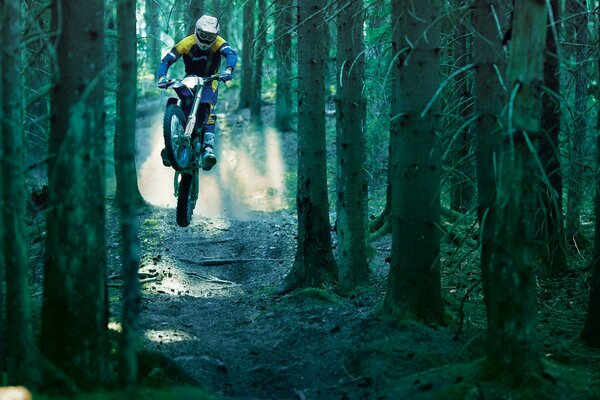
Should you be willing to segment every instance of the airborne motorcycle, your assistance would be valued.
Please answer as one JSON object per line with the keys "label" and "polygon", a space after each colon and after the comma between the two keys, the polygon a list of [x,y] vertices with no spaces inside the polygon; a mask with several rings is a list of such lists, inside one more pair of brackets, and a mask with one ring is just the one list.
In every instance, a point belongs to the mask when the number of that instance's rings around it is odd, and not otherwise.
{"label": "airborne motorcycle", "polygon": [[[199,194],[199,171],[202,166],[201,155],[203,150],[204,134],[203,122],[208,118],[206,107],[200,107],[202,95],[205,85],[217,80],[223,80],[224,75],[217,74],[207,77],[200,77],[193,75],[189,75],[181,79],[170,80],[165,84],[164,89],[173,89],[177,94],[179,98],[168,98],[163,121],[163,133],[166,153],[171,165],[175,169],[174,182],[174,193],[177,198],[176,217],[177,224],[183,228],[189,225]],[[186,117],[182,108],[182,91],[192,91],[194,95],[190,115]]]}

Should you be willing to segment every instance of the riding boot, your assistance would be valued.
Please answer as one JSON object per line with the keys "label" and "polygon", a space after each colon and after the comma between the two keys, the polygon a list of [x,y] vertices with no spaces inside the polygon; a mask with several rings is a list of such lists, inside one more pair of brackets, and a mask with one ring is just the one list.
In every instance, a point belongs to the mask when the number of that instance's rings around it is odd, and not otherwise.
{"label": "riding boot", "polygon": [[163,165],[167,167],[171,167],[171,163],[167,155],[166,148],[163,148],[161,151],[161,156]]}
{"label": "riding boot", "polygon": [[204,149],[202,155],[202,169],[206,171],[210,170],[217,162],[216,157],[213,152],[214,140],[214,133],[210,132],[204,132]]}

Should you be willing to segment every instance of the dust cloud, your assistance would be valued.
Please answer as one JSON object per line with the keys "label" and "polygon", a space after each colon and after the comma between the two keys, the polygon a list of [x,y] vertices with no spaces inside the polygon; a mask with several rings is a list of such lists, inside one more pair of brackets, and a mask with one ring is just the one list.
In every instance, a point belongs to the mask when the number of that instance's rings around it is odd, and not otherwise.
{"label": "dust cloud", "polygon": [[[220,116],[216,137],[216,152],[219,163],[210,171],[200,171],[200,193],[193,217],[207,217],[214,218],[227,217],[243,220],[250,219],[252,211],[276,211],[287,207],[284,184],[284,176],[286,168],[281,148],[280,133],[270,127],[259,131],[244,129],[233,130],[228,127],[226,116]],[[164,146],[162,134],[162,119],[155,118],[145,135],[151,142],[148,156],[138,169],[138,183],[141,194],[149,203],[160,207],[175,208],[177,200],[174,195],[174,170],[163,166],[160,155],[161,150]]]}

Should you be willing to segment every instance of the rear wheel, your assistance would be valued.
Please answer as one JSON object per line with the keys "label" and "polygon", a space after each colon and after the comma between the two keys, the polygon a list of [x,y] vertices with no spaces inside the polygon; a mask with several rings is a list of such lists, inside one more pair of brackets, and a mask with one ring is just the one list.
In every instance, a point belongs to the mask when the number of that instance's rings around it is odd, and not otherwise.
{"label": "rear wheel", "polygon": [[168,158],[172,166],[175,170],[180,171],[189,167],[191,162],[191,149],[190,138],[185,135],[185,131],[186,119],[181,108],[175,104],[171,104],[166,107],[163,122],[163,133],[166,152]]}
{"label": "rear wheel", "polygon": [[180,177],[181,177],[178,188],[177,197],[176,220],[178,225],[182,227],[186,227],[190,224],[193,211],[196,201],[194,198],[192,189],[193,175],[189,174],[181,174]]}

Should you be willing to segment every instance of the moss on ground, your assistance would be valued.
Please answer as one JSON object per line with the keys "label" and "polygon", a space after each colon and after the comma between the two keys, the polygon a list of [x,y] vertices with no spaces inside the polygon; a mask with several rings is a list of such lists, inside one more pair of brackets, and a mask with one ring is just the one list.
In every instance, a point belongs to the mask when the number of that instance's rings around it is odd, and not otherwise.
{"label": "moss on ground", "polygon": [[121,400],[125,399],[132,400],[205,400],[216,398],[204,390],[193,386],[174,386],[176,387],[162,389],[150,388],[140,388],[133,390],[129,390],[106,392],[83,393],[71,396],[34,394],[32,398],[35,400]]}

